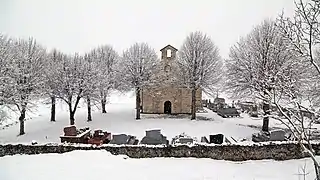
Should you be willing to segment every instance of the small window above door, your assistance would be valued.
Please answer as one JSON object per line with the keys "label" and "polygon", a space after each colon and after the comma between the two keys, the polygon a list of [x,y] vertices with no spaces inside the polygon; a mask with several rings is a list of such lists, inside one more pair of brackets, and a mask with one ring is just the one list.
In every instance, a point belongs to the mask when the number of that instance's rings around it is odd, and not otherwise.
{"label": "small window above door", "polygon": [[167,57],[171,57],[172,55],[172,53],[171,49],[168,49],[167,52]]}

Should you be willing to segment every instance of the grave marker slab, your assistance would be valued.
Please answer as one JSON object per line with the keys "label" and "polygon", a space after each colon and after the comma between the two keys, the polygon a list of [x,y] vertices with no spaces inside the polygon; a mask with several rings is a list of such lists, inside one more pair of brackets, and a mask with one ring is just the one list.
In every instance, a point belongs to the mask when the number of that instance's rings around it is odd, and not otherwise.
{"label": "grave marker slab", "polygon": [[192,144],[194,141],[195,140],[186,134],[184,133],[179,134],[181,135],[175,136],[172,140],[172,144],[178,143],[185,144]]}
{"label": "grave marker slab", "polygon": [[119,145],[123,144],[127,144],[129,139],[129,136],[125,134],[119,134],[117,135],[113,135],[112,137],[112,141],[111,139],[110,144],[115,144]]}
{"label": "grave marker slab", "polygon": [[167,139],[165,135],[164,137],[161,133],[161,130],[157,129],[155,130],[150,130],[146,131],[146,136],[142,138],[141,142],[139,143],[142,144],[156,145],[163,144],[167,144]]}
{"label": "grave marker slab", "polygon": [[74,126],[68,126],[64,127],[64,136],[76,136],[77,135],[77,131],[76,126],[72,125]]}
{"label": "grave marker slab", "polygon": [[201,142],[204,143],[209,143],[209,142],[206,136],[202,136],[204,137],[201,137]]}
{"label": "grave marker slab", "polygon": [[270,141],[284,141],[285,139],[285,131],[280,129],[276,130],[274,130],[270,131]]}
{"label": "grave marker slab", "polygon": [[146,136],[152,138],[157,139],[161,139],[162,137],[161,130],[157,129],[155,130],[150,130],[146,131]]}
{"label": "grave marker slab", "polygon": [[222,134],[218,134],[214,135],[210,135],[209,137],[210,141],[210,143],[218,144],[222,144],[224,140],[224,135]]}

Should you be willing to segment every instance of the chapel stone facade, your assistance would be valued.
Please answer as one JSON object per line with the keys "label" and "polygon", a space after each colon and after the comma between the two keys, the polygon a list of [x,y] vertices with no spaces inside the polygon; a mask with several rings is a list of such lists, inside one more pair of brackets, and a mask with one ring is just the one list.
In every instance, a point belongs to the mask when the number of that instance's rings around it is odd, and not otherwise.
{"label": "chapel stone facade", "polygon": [[[168,45],[161,49],[161,62],[157,70],[154,74],[158,82],[154,87],[150,87],[142,89],[141,94],[141,99],[142,113],[171,114],[191,114],[191,89],[178,85],[173,80],[178,73],[176,67],[175,61],[177,56],[177,49],[170,45]],[[197,109],[202,109],[202,102],[201,104],[202,92],[200,88],[196,92],[196,103]]]}

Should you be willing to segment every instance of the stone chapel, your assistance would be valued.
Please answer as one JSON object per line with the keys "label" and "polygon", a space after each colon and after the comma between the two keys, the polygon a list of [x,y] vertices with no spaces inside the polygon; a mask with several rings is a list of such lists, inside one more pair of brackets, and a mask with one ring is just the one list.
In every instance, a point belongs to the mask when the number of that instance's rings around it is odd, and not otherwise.
{"label": "stone chapel", "polygon": [[[161,62],[160,62],[156,72],[153,74],[158,83],[152,87],[145,88],[141,90],[141,101],[142,113],[167,114],[191,114],[191,89],[181,86],[176,83],[172,83],[172,79],[177,75],[176,63],[177,49],[170,45],[168,45],[161,49]],[[196,109],[202,109],[202,92],[199,88],[196,93]]]}

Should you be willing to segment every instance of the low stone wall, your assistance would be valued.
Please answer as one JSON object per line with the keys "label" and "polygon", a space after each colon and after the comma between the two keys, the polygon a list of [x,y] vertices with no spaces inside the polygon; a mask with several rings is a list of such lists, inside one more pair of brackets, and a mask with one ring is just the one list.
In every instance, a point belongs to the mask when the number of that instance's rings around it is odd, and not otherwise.
{"label": "low stone wall", "polygon": [[[0,145],[0,158],[7,155],[24,154],[32,154],[55,153],[63,153],[78,150],[105,150],[115,155],[126,155],[132,158],[142,158],[165,157],[174,157],[178,158],[183,157],[208,158],[220,160],[240,161],[251,160],[273,159],[278,160],[298,159],[308,156],[302,153],[297,143],[285,143],[283,144],[267,144],[261,145],[257,144],[249,145],[218,145],[214,146],[210,145],[208,146],[204,145],[186,146],[169,146],[165,147],[153,146],[109,146],[109,145],[97,147],[98,146],[76,145],[67,145],[61,144],[51,145],[53,144],[45,145],[24,145],[20,144],[14,145],[9,144],[5,145]],[[313,144],[317,154],[320,155],[320,144]]]}

